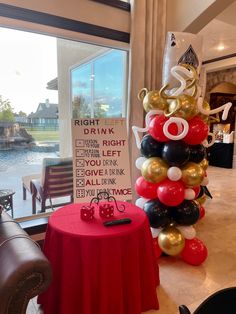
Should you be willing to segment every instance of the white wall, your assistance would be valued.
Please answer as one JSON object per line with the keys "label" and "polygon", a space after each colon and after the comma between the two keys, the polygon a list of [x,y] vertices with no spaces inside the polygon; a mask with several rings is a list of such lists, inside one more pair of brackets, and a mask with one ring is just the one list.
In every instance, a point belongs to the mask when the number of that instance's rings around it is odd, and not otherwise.
{"label": "white wall", "polygon": [[193,33],[197,33],[214,18],[235,1],[236,0],[167,0],[167,31],[183,31]]}
{"label": "white wall", "polygon": [[172,31],[184,31],[184,30],[188,25],[192,23],[192,21],[209,7],[215,0],[206,0],[202,1],[196,0],[167,0],[167,30]]}

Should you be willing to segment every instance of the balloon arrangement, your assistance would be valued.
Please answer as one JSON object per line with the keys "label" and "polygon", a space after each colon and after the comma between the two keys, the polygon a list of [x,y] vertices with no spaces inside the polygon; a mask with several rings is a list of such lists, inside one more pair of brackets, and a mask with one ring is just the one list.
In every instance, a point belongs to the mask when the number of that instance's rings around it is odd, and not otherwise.
{"label": "balloon arrangement", "polygon": [[[141,175],[137,180],[135,186],[136,192],[141,197],[136,200],[136,205],[144,209],[149,220],[154,241],[156,256],[159,257],[163,252],[172,256],[179,255],[187,263],[194,265],[200,265],[207,258],[207,249],[203,242],[196,237],[196,231],[193,225],[203,218],[205,211],[202,205],[205,200],[204,186],[208,185],[208,180],[206,171],[208,164],[206,157],[206,148],[214,143],[214,134],[209,133],[209,116],[223,110],[223,119],[226,119],[232,103],[228,103],[211,111],[209,104],[199,96],[198,76],[194,67],[187,64],[182,64],[172,68],[171,72],[181,83],[180,87],[168,90],[168,85],[163,86],[160,90],[149,91],[145,88],[140,91],[138,98],[142,101],[144,109],[147,113],[145,118],[146,128],[133,127],[136,143],[142,154],[136,161],[136,167],[141,170]],[[148,133],[140,140],[138,132]],[[209,136],[213,139],[208,143]]]}

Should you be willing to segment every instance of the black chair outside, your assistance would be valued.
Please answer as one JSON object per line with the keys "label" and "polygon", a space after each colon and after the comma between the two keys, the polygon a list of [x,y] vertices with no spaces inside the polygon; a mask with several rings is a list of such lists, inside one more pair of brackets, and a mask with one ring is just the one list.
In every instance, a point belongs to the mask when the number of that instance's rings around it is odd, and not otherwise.
{"label": "black chair outside", "polygon": [[[218,291],[213,294],[201,303],[198,307],[192,314],[235,314],[236,312],[236,287],[229,287],[231,288],[226,288]],[[182,314],[191,314],[189,310],[185,305],[181,305],[179,308],[179,313]]]}
{"label": "black chair outside", "polygon": [[[35,179],[31,180],[30,185],[30,189],[32,196],[32,211],[34,215],[36,212],[36,201],[40,202],[41,208],[41,212],[45,212],[46,209],[51,208],[52,210],[56,207],[62,206],[73,202],[73,167],[71,158],[44,158],[43,163],[42,171],[42,175],[41,179]],[[69,200],[60,203],[52,204],[52,199],[65,197],[69,196]],[[46,206],[46,201],[49,200],[50,204]]]}

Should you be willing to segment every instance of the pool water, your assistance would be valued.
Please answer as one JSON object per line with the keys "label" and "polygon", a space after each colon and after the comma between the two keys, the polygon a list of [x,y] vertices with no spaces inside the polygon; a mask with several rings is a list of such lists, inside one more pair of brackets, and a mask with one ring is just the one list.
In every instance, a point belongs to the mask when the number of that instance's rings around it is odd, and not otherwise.
{"label": "pool water", "polygon": [[2,172],[6,171],[10,168],[12,167],[16,167],[24,165],[34,165],[38,164],[41,165],[42,163],[43,158],[50,157],[58,157],[58,152],[39,152],[31,151],[26,149],[22,149],[20,150],[14,150],[0,151],[0,172]]}

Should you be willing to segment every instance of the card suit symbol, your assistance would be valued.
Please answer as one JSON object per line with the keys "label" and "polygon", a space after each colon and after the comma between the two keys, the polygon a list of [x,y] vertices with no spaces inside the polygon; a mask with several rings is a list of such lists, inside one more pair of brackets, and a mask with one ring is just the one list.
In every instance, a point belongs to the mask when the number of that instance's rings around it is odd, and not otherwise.
{"label": "card suit symbol", "polygon": [[176,39],[174,33],[172,33],[171,36],[171,41],[175,41]]}
{"label": "card suit symbol", "polygon": [[188,49],[185,52],[180,58],[178,62],[178,64],[187,64],[191,65],[196,68],[198,67],[199,63],[199,61],[197,55],[194,50],[192,46],[190,45]]}
{"label": "card suit symbol", "polygon": [[173,41],[172,43],[171,43],[172,48],[173,47],[177,44]]}

